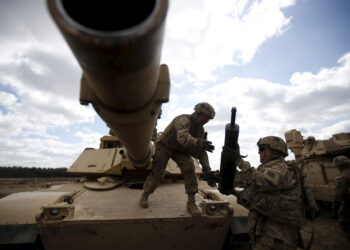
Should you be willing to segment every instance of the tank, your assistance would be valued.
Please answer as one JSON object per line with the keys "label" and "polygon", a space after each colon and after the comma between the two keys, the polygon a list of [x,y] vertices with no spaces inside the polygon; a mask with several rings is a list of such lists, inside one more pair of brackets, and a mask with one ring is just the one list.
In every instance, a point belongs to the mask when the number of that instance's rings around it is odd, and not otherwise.
{"label": "tank", "polygon": [[334,196],[335,184],[335,177],[339,174],[339,170],[333,162],[334,156],[343,155],[350,157],[350,133],[340,133],[332,135],[332,137],[327,140],[317,140],[314,136],[309,136],[305,140],[300,131],[293,129],[285,132],[285,137],[288,147],[294,154],[296,160],[303,169],[306,175],[306,185],[312,189],[315,199],[319,201],[330,202],[336,201],[337,198]]}
{"label": "tank", "polygon": [[149,209],[140,208],[139,203],[143,183],[152,168],[152,156],[154,149],[151,140],[161,105],[169,100],[170,79],[167,65],[160,65],[161,50],[168,4],[168,0],[138,1],[91,1],[47,0],[50,13],[83,70],[80,93],[80,103],[84,105],[92,104],[97,113],[110,127],[110,135],[101,138],[101,143],[98,149],[86,148],[67,171],[82,177],[79,182],[56,186],[31,192],[15,193],[0,199],[0,246],[46,249],[219,249],[231,247],[233,242],[247,235],[247,210],[239,205],[233,195],[223,195],[215,188],[209,187],[206,182],[200,179],[201,169],[195,159],[196,171],[199,181],[199,192],[195,198],[201,208],[202,216],[198,218],[192,217],[186,210],[187,197],[179,169],[173,161],[169,161],[162,183],[149,200]]}

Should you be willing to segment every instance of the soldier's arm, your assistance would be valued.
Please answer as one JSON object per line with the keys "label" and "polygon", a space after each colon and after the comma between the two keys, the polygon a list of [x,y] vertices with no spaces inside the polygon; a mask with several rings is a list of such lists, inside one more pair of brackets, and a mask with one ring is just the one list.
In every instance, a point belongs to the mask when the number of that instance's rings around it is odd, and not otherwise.
{"label": "soldier's arm", "polygon": [[205,173],[207,173],[211,172],[211,168],[210,168],[208,156],[207,152],[203,150],[199,154],[199,161],[202,167],[202,171]]}
{"label": "soldier's arm", "polygon": [[243,185],[249,185],[253,183],[254,179],[255,168],[251,167],[250,163],[247,161],[242,160],[244,159],[240,159],[237,164],[238,168],[242,171],[236,173],[239,177],[243,183]]}
{"label": "soldier's arm", "polygon": [[[211,172],[211,170],[210,166],[207,152],[204,150],[199,150],[198,154],[198,158],[200,163],[202,167],[202,171],[205,173],[207,173]],[[205,128],[201,128],[200,132],[199,133],[199,138],[207,139],[207,134],[204,129]]]}
{"label": "soldier's arm", "polygon": [[196,143],[197,139],[192,136],[189,131],[190,123],[188,119],[184,118],[179,118],[174,121],[174,126],[177,132],[177,141],[181,144],[186,147],[192,147],[196,145]]}

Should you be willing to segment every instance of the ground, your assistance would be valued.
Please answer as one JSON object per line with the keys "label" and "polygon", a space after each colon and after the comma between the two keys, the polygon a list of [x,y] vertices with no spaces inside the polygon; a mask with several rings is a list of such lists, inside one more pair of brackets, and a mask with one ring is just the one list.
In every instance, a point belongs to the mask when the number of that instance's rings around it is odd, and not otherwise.
{"label": "ground", "polygon": [[2,198],[8,195],[13,193],[29,191],[33,191],[38,189],[47,188],[53,185],[57,185],[71,182],[77,180],[77,178],[0,178],[0,198]]}
{"label": "ground", "polygon": [[306,238],[310,238],[313,227],[314,233],[314,239],[310,249],[313,250],[331,250],[350,249],[350,244],[344,235],[339,225],[336,220],[328,217],[324,215],[322,215],[313,222],[308,222],[302,232],[302,236]]}
{"label": "ground", "polygon": [[[314,239],[310,249],[313,250],[327,250],[350,249],[350,244],[344,235],[339,225],[335,219],[330,218],[328,214],[323,214],[313,222],[308,222],[304,229],[302,233],[303,238],[310,239],[312,230],[314,231]],[[74,178],[0,178],[0,198],[4,197],[12,193],[18,192],[29,191],[33,191],[38,189],[47,188],[53,185],[57,185],[72,182],[78,180]]]}

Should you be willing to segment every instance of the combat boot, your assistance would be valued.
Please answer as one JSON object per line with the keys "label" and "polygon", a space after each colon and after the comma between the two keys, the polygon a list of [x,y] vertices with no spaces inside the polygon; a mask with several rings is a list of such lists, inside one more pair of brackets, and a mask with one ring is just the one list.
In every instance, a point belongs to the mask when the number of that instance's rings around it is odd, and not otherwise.
{"label": "combat boot", "polygon": [[188,212],[194,217],[199,217],[201,216],[201,212],[199,208],[197,206],[195,202],[195,194],[188,194],[187,209]]}
{"label": "combat boot", "polygon": [[140,207],[143,208],[148,208],[148,201],[149,193],[143,192],[143,193],[140,199]]}

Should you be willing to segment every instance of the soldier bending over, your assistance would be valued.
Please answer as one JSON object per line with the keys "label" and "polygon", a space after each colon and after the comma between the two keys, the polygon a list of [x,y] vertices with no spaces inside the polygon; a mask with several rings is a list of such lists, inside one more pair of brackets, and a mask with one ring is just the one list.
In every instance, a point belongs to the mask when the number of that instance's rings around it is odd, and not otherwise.
{"label": "soldier bending over", "polygon": [[[140,199],[140,205],[143,209],[148,207],[148,198],[154,191],[160,183],[162,177],[167,164],[171,157],[176,162],[180,169],[184,179],[186,192],[188,195],[187,210],[194,216],[199,217],[201,213],[195,202],[195,195],[198,191],[198,185],[195,173],[195,168],[192,157],[199,159],[201,165],[204,173],[209,175],[211,170],[208,159],[207,151],[211,152],[215,149],[211,142],[206,140],[206,134],[203,127],[209,120],[214,118],[215,112],[212,106],[207,103],[203,102],[198,104],[194,108],[195,112],[191,115],[185,114],[178,116],[169,124],[155,144],[155,153],[153,159],[153,164],[152,171],[147,178],[144,184],[144,191]],[[208,178],[208,184],[215,187],[215,182]]]}

